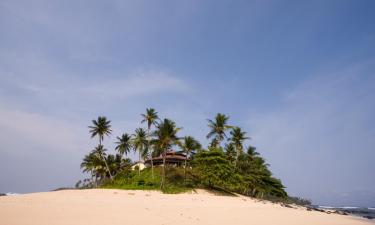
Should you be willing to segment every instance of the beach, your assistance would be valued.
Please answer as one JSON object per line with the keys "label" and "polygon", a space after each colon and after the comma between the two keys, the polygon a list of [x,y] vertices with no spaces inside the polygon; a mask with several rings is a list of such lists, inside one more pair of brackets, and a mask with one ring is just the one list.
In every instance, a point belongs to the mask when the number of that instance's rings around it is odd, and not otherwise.
{"label": "beach", "polygon": [[202,190],[190,193],[178,194],[165,194],[155,191],[123,190],[106,189],[88,189],[84,190],[68,190],[27,194],[15,196],[0,196],[0,225],[7,225],[123,225],[127,224],[134,225],[148,224],[157,225],[209,224],[216,225],[245,224],[268,225],[321,225],[359,225],[374,224],[375,221],[347,215],[329,214],[313,211],[308,211],[303,207],[296,207],[290,208],[269,202],[242,196],[224,196]]}

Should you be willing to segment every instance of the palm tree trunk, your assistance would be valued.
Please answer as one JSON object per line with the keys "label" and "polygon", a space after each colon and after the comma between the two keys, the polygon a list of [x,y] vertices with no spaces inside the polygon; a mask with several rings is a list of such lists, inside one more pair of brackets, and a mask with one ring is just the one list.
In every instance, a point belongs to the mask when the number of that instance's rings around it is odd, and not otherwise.
{"label": "palm tree trunk", "polygon": [[150,151],[151,168],[152,178],[153,181],[154,179],[153,160],[153,156],[152,152],[153,153],[150,147],[150,127],[148,127],[147,135],[148,137],[148,141],[147,139],[148,143],[148,147]]}
{"label": "palm tree trunk", "polygon": [[110,170],[106,160],[103,155],[102,157],[103,161],[104,161],[107,168],[108,172],[110,176],[110,179],[113,180],[113,177]]}
{"label": "palm tree trunk", "polygon": [[238,146],[236,146],[236,159],[234,163],[234,166],[238,165],[237,164],[240,153],[240,150]]}
{"label": "palm tree trunk", "polygon": [[93,186],[95,184],[94,175],[94,174],[92,170],[90,171],[91,175],[91,182]]}
{"label": "palm tree trunk", "polygon": [[[104,155],[101,155],[102,159],[105,163],[107,169],[110,176],[110,179],[113,180],[113,177],[110,170],[106,160],[103,156]],[[101,145],[101,138],[99,135],[99,145]]]}
{"label": "palm tree trunk", "polygon": [[186,173],[187,159],[187,153],[185,157],[184,168],[184,183],[186,186]]}
{"label": "palm tree trunk", "polygon": [[138,174],[140,177],[140,167],[141,155],[141,151],[139,151],[139,156],[138,169]]}
{"label": "palm tree trunk", "polygon": [[161,185],[161,189],[164,189],[165,183],[165,173],[166,157],[166,149],[163,153],[163,163],[162,174]]}

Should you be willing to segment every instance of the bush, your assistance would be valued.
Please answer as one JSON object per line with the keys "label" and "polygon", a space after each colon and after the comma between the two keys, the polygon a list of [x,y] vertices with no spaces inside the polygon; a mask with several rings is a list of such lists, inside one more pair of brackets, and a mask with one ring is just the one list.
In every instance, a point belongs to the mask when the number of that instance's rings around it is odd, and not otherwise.
{"label": "bush", "polygon": [[[152,177],[151,168],[146,168],[138,175],[138,171],[133,171],[123,172],[120,174],[116,175],[113,181],[109,181],[100,187],[107,188],[111,188],[131,190],[160,190],[161,174],[161,167],[154,167],[154,180]],[[185,192],[191,190],[192,186],[188,186],[184,185],[184,173],[183,168],[175,167],[166,167],[166,183],[165,187],[162,191],[165,193],[178,193]],[[190,184],[194,182],[192,182],[189,175],[188,183]]]}
{"label": "bush", "polygon": [[[278,202],[302,204],[308,204],[309,202],[305,200],[297,198],[288,198],[288,197],[280,180],[273,177],[271,172],[268,169],[264,159],[259,156],[251,156],[247,153],[243,153],[235,164],[229,161],[221,148],[211,148],[207,150],[198,151],[191,163],[193,169],[187,168],[186,173],[186,181],[183,167],[172,167],[166,166],[166,177],[164,189],[160,191],[167,193],[179,193],[200,187],[212,189],[217,189],[226,192],[234,192],[250,196]],[[139,173],[138,171],[129,169],[122,171],[116,175],[113,181],[109,180],[101,184],[103,188],[109,188],[128,189],[135,190],[160,190],[161,176],[161,167],[154,167],[154,180],[152,177],[151,168],[146,168]]]}
{"label": "bush", "polygon": [[290,204],[294,204],[303,206],[310,205],[312,204],[311,200],[298,197],[294,197],[290,196],[288,197],[286,202]]}
{"label": "bush", "polygon": [[234,190],[238,184],[241,179],[235,172],[235,169],[232,165],[226,158],[225,153],[220,149],[216,148],[212,148],[207,151],[200,151],[195,155],[193,163],[194,173],[197,177],[201,185],[211,188],[219,187],[228,190]]}

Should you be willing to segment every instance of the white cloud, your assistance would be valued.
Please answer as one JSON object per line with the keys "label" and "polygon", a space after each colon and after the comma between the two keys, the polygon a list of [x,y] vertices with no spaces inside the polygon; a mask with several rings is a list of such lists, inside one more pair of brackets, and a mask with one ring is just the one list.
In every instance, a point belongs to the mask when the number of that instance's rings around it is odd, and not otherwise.
{"label": "white cloud", "polygon": [[111,79],[97,82],[91,85],[90,84],[80,88],[78,88],[78,93],[104,99],[111,98],[127,98],[137,96],[141,96],[160,93],[167,92],[187,92],[189,88],[188,84],[180,79],[162,71],[157,71],[150,70],[146,71],[140,71],[132,74],[123,78]]}
{"label": "white cloud", "polygon": [[12,146],[17,145],[22,145],[16,151],[30,151],[27,146],[36,146],[40,149],[47,149],[51,152],[58,151],[77,151],[83,144],[82,139],[83,129],[77,124],[75,125],[68,122],[56,119],[43,115],[7,108],[3,105],[1,105],[0,114],[0,133],[2,133],[2,143],[7,147],[2,149],[1,152],[8,151],[15,151]]}

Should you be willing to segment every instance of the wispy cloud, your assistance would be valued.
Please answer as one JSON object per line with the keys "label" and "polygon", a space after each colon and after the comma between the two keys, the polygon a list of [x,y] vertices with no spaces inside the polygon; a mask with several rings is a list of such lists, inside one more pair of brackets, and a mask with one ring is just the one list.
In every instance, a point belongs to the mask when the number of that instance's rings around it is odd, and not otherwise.
{"label": "wispy cloud", "polygon": [[160,71],[155,71],[152,70],[148,71],[141,71],[134,73],[129,76],[122,78],[107,80],[99,81],[93,84],[86,84],[84,87],[78,88],[77,92],[81,94],[87,95],[91,96],[95,98],[101,98],[106,99],[110,98],[114,99],[119,98],[127,98],[142,95],[148,95],[158,93],[178,92],[181,93],[188,92],[190,88],[188,84],[182,80],[167,73]]}
{"label": "wispy cloud", "polygon": [[68,152],[75,151],[81,147],[83,143],[82,141],[82,132],[84,128],[82,128],[72,123],[44,115],[22,111],[15,109],[11,109],[2,104],[1,103],[0,116],[0,131],[2,134],[2,143],[8,148],[1,148],[2,153],[9,151],[15,151],[14,145],[22,145],[18,151],[22,152],[26,151],[30,148],[36,147],[36,151],[44,149],[48,149],[49,152],[64,151]]}

